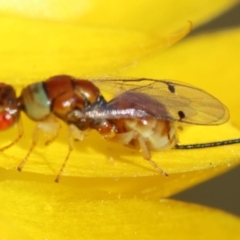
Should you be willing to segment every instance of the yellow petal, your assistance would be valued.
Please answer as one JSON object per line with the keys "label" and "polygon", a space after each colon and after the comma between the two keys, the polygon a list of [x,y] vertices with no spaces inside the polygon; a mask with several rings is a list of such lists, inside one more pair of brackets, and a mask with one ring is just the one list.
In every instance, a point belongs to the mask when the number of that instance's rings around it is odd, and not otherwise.
{"label": "yellow petal", "polygon": [[[13,229],[5,229],[4,234],[11,239],[21,239],[13,234],[20,228],[23,233],[31,239],[80,239],[122,239],[156,239],[156,235],[164,239],[193,239],[210,239],[214,237],[219,240],[226,239],[238,239],[240,235],[240,219],[224,212],[196,205],[183,203],[171,200],[165,200],[159,201],[156,195],[151,195],[152,190],[150,185],[146,188],[146,192],[134,197],[131,193],[131,186],[128,194],[123,194],[121,190],[110,192],[102,185],[102,189],[93,187],[84,186],[84,179],[76,182],[81,185],[55,184],[51,183],[8,180],[1,180],[0,184],[1,192],[0,205],[1,203],[1,214],[4,214],[5,219],[11,219],[10,223]],[[6,223],[0,221],[0,227],[2,233]],[[158,193],[162,189],[158,186]]]}
{"label": "yellow petal", "polygon": [[1,239],[13,239],[11,240],[18,239],[31,239],[26,233],[23,229],[22,231],[22,226],[15,225],[12,221],[12,219],[11,218],[7,218],[4,214],[0,213],[0,235]]}
{"label": "yellow petal", "polygon": [[240,45],[238,44],[240,41],[240,28],[235,28],[211,33],[204,33],[200,35],[190,36],[180,43],[156,56],[141,62],[139,64],[136,68],[123,73],[124,74],[144,77],[147,71],[149,77],[155,78],[172,79],[190,83],[195,86],[203,89],[215,96],[226,105],[230,112],[232,122],[239,127],[240,126],[239,91],[238,87],[239,83],[240,70],[239,65]]}
{"label": "yellow petal", "polygon": [[205,0],[199,1],[197,5],[192,1],[183,1],[171,0],[165,1],[151,0],[150,2],[140,1],[114,0],[116,1],[106,0],[103,1],[99,0],[56,0],[29,1],[23,0],[16,1],[11,0],[9,1],[2,1],[0,4],[0,9],[5,12],[5,14],[36,18],[37,19],[47,19],[91,25],[128,29],[143,29],[148,30],[157,28],[163,30],[175,27],[180,28],[184,22],[189,20],[193,22],[195,26],[212,18],[236,4],[236,0],[217,0],[209,1]]}
{"label": "yellow petal", "polygon": [[12,83],[21,82],[21,85],[41,79],[45,79],[51,75],[64,73],[68,73],[77,76],[86,76],[90,75],[101,76],[105,75],[110,71],[126,67],[127,66],[136,64],[136,61],[149,55],[156,51],[168,47],[186,35],[190,29],[189,23],[185,22],[182,26],[183,30],[176,34],[164,36],[158,32],[148,32],[120,29],[79,26],[53,22],[30,20],[22,18],[10,18],[1,16],[0,19],[1,30],[0,31],[1,44],[0,48],[1,64],[0,79],[11,81]]}
{"label": "yellow petal", "polygon": [[[211,238],[226,239],[239,237],[239,219],[224,213],[192,205],[170,201],[158,202],[161,197],[170,195],[211,176],[227,169],[239,161],[239,146],[231,146],[203,151],[172,151],[153,154],[154,159],[167,171],[171,174],[169,180],[160,176],[135,152],[118,145],[105,142],[94,132],[82,143],[78,143],[64,174],[72,177],[62,177],[62,182],[58,185],[51,183],[67,152],[66,136],[64,128],[59,140],[47,148],[41,146],[36,149],[26,165],[25,171],[20,174],[15,171],[0,170],[0,188],[1,220],[0,225],[1,233],[12,239],[35,239],[79,239],[80,235],[84,239],[114,239],[126,237],[141,239],[155,239],[157,235],[167,239],[181,238],[186,239],[196,237],[196,230],[201,238]],[[21,85],[58,73],[69,73],[75,75],[98,75],[130,65],[160,49],[166,47],[166,40],[159,34],[160,27],[164,25],[164,21],[157,23],[154,16],[159,15],[174,20],[162,30],[183,29],[182,19],[186,20],[186,12],[199,13],[196,23],[210,18],[227,4],[231,1],[214,1],[214,9],[208,5],[201,5],[201,13],[194,2],[191,8],[184,8],[179,18],[175,8],[170,16],[168,11],[151,12],[151,19],[134,17],[133,23],[129,24],[119,18],[118,9],[112,15],[117,17],[107,26],[106,21],[111,15],[103,15],[101,11],[94,15],[100,29],[91,22],[91,12],[78,19],[78,8],[69,18],[68,10],[62,2],[65,11],[62,15],[58,7],[51,18],[47,11],[30,10],[25,16],[34,15],[38,18],[41,13],[44,18],[89,23],[91,27],[86,27],[53,22],[29,21],[19,18],[2,17],[0,34],[2,39],[0,47],[1,65],[0,78]],[[196,141],[215,140],[219,137],[233,137],[239,135],[239,131],[230,124],[221,127],[197,129],[193,127],[181,133],[181,141]],[[26,138],[3,155],[0,162],[4,168],[15,168],[29,148],[34,124],[24,117]],[[1,135],[1,144],[12,139],[15,133],[13,129]],[[42,5],[35,5],[41,10],[46,7],[44,0]],[[29,3],[24,4],[20,1],[25,12]],[[95,9],[102,9],[101,0]],[[10,12],[17,13],[10,6]],[[15,237],[15,233],[20,229],[19,235]],[[10,232],[6,225],[12,227]],[[42,173],[51,175],[44,177]],[[80,10],[86,12],[86,7]],[[159,29],[153,31],[156,25]],[[148,74],[151,68],[143,74]],[[214,135],[209,138],[210,132]]]}

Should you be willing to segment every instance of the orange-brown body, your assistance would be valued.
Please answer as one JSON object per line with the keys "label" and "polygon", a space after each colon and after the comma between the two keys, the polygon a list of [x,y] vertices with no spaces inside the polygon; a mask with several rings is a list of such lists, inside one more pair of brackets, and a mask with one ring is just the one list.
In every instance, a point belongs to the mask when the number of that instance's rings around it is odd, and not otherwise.
{"label": "orange-brown body", "polygon": [[[19,97],[17,97],[15,91],[11,85],[0,83],[0,130],[6,129],[17,123],[19,131],[19,136],[10,144],[0,149],[1,152],[14,145],[23,136],[23,130],[20,119],[20,112],[24,111],[28,117],[37,122],[36,131],[34,131],[33,142],[27,154],[18,167],[18,170],[21,170],[37,143],[39,131],[50,133],[51,137],[45,144],[52,142],[57,137],[60,127],[59,119],[63,120],[69,127],[69,135],[68,139],[69,149],[68,153],[56,179],[58,181],[73,148],[73,139],[77,139],[82,140],[88,130],[92,129],[96,130],[107,139],[142,151],[142,155],[146,159],[158,170],[165,175],[167,175],[151,158],[150,150],[156,151],[169,149],[177,145],[177,135],[174,126],[174,122],[182,122],[203,125],[216,125],[221,124],[227,121],[229,117],[227,109],[222,103],[212,96],[204,91],[186,84],[165,80],[157,80],[144,78],[134,79],[100,79],[93,81],[83,79],[79,79],[66,75],[60,75],[51,77],[45,81],[34,83],[29,85],[23,89]],[[104,99],[99,90],[98,85],[105,88],[111,93],[116,95],[108,102]]]}

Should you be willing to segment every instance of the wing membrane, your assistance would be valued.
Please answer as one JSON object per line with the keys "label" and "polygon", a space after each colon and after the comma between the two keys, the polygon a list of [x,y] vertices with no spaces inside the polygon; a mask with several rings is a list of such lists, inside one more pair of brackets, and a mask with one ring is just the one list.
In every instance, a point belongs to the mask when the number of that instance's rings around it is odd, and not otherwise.
{"label": "wing membrane", "polygon": [[216,98],[202,90],[193,86],[175,81],[165,80],[159,80],[140,78],[138,79],[108,79],[94,80],[93,82],[103,91],[109,92],[116,96],[104,107],[88,112],[89,116],[100,118],[105,118],[109,119],[116,118],[123,118],[150,117],[159,119],[163,119],[171,121],[180,121],[188,123],[203,125],[215,125],[224,123],[228,120],[229,116],[227,108]]}

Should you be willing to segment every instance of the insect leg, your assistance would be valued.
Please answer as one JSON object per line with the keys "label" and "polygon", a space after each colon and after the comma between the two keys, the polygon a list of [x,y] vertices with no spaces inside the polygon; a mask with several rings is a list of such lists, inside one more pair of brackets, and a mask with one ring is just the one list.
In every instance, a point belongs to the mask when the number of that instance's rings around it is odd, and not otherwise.
{"label": "insect leg", "polygon": [[24,132],[23,127],[23,125],[21,119],[20,117],[17,123],[18,133],[18,137],[13,141],[9,144],[1,148],[0,149],[1,153],[2,152],[10,148],[16,144],[22,137]]}
{"label": "insect leg", "polygon": [[140,135],[138,138],[137,137],[141,150],[142,148],[142,153],[144,158],[155,168],[163,175],[167,177],[168,177],[168,174],[155,163],[151,158],[151,156],[148,148],[147,147],[147,146],[144,140]]}
{"label": "insect leg", "polygon": [[48,120],[48,130],[49,128],[52,129],[51,132],[52,136],[45,142],[45,145],[48,145],[55,141],[59,134],[61,127],[61,125],[56,118],[52,117]]}
{"label": "insect leg", "polygon": [[130,142],[135,136],[135,132],[133,131],[128,131],[130,132],[118,133],[116,134],[112,137],[110,137],[106,136],[106,139],[114,142],[119,143],[123,145],[128,145]]}
{"label": "insect leg", "polygon": [[26,155],[23,160],[22,160],[17,168],[18,171],[22,171],[22,170],[24,166],[27,161],[28,158],[33,150],[37,144],[39,137],[39,130],[40,132],[39,122],[35,128],[33,135],[33,139],[32,144]]}
{"label": "insect leg", "polygon": [[69,149],[68,147],[68,152],[62,165],[56,177],[55,182],[59,182],[61,176],[65,168],[71,153],[73,150],[73,140],[75,139],[81,141],[83,140],[85,136],[88,132],[88,130],[84,131],[80,131],[77,127],[71,124],[72,125],[69,125],[68,143]]}
{"label": "insect leg", "polygon": [[27,160],[37,144],[39,139],[39,133],[42,132],[48,135],[50,134],[54,136],[53,139],[55,139],[58,134],[59,131],[61,126],[57,120],[52,116],[49,116],[48,118],[43,121],[38,122],[36,126],[33,134],[33,138],[31,146],[26,155],[17,168],[18,171],[22,171],[23,168]]}

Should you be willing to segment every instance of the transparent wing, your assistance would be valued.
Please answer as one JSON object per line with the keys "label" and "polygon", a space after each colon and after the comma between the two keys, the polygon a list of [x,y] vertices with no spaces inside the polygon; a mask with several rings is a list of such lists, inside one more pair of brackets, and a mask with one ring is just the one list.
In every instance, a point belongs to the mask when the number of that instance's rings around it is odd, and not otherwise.
{"label": "transparent wing", "polygon": [[139,118],[150,117],[159,119],[163,119],[171,121],[178,121],[195,124],[206,125],[215,125],[225,123],[229,118],[228,109],[216,98],[204,91],[190,85],[174,81],[148,79],[142,78],[140,79],[108,79],[94,80],[93,82],[103,91],[109,92],[116,96],[105,106],[88,112],[89,117],[112,119],[115,118]]}

